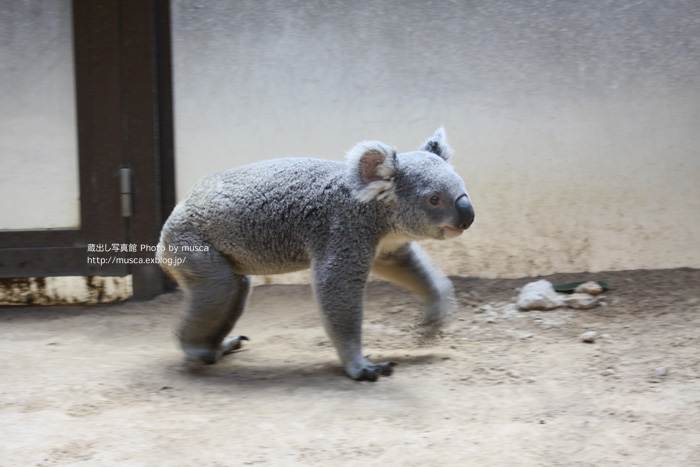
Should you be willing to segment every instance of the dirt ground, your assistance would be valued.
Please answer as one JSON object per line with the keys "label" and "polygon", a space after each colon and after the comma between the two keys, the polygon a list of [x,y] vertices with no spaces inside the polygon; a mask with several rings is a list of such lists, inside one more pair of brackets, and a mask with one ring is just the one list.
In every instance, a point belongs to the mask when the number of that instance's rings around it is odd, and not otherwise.
{"label": "dirt ground", "polygon": [[[387,283],[370,283],[366,297],[365,350],[374,360],[399,360],[395,374],[376,383],[357,382],[345,377],[318,319],[309,286],[258,286],[236,330],[251,337],[244,349],[214,365],[197,369],[186,365],[172,338],[182,294],[175,292],[150,301],[86,308],[0,308],[0,466],[98,465],[163,466],[305,465],[498,466],[506,465],[700,466],[700,270],[681,269],[547,276],[554,284],[589,279],[607,281],[613,288],[604,299],[607,305],[584,311],[565,309],[522,313],[512,307],[517,288],[534,279],[498,280],[454,278],[460,301],[459,314],[433,346],[421,346],[411,328],[420,311],[420,301]],[[593,329],[601,336],[593,344],[582,342],[579,335]]]}

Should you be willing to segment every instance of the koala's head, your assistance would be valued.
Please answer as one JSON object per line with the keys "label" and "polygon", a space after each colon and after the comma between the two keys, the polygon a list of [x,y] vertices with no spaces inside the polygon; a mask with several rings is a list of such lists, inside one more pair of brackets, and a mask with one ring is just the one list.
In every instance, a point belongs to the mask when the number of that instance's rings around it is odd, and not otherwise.
{"label": "koala's head", "polygon": [[379,142],[361,142],[348,152],[349,173],[354,196],[362,202],[377,201],[391,206],[394,213],[394,224],[399,231],[411,237],[441,239],[457,237],[471,225],[474,219],[474,211],[463,181],[447,161],[452,155],[452,150],[447,143],[445,131],[441,128],[416,151],[397,154],[396,149]]}

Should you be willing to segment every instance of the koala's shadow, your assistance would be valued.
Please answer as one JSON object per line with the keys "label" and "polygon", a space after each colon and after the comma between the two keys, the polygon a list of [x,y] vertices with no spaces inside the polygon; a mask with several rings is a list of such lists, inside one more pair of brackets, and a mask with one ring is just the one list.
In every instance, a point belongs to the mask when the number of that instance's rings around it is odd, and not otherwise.
{"label": "koala's shadow", "polygon": [[[249,390],[258,390],[287,388],[292,389],[296,388],[352,390],[369,383],[365,382],[361,384],[347,377],[340,362],[330,360],[323,363],[314,363],[305,365],[301,363],[267,364],[253,364],[236,362],[232,360],[228,363],[225,359],[213,365],[193,364],[184,360],[171,361],[166,364],[167,371],[170,375],[186,384],[193,384],[206,387],[214,387],[223,386],[227,388],[236,387]],[[422,371],[423,365],[431,365],[439,372],[435,363],[444,360],[443,356],[435,353],[409,356],[385,354],[379,359],[373,361],[395,361],[399,363],[391,377],[380,377],[379,384],[386,379],[396,379],[408,375],[414,375],[416,371]]]}

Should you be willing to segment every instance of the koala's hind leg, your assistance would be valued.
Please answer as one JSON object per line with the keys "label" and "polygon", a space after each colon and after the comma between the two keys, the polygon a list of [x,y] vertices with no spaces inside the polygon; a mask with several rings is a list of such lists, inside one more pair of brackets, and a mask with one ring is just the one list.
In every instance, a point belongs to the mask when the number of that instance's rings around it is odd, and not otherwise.
{"label": "koala's hind leg", "polygon": [[411,242],[404,245],[392,252],[380,255],[373,264],[372,271],[388,280],[408,289],[427,299],[428,307],[421,321],[425,334],[430,335],[436,333],[448,318],[449,314],[454,310],[456,302],[454,290],[452,283],[416,243]]}
{"label": "koala's hind leg", "polygon": [[245,307],[250,291],[251,277],[234,273],[227,259],[216,251],[211,250],[205,254],[189,257],[178,269],[176,279],[185,290],[185,304],[181,323],[177,332],[181,347],[187,356],[206,364],[212,364],[219,360],[222,356],[240,348],[242,340],[248,340],[246,336],[225,337],[230,333]]}

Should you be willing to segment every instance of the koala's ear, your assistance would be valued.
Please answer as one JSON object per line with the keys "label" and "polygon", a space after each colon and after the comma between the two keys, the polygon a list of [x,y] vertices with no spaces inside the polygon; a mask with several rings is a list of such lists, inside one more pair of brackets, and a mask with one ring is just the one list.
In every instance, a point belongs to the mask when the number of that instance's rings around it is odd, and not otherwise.
{"label": "koala's ear", "polygon": [[362,202],[367,202],[373,199],[381,200],[395,197],[396,149],[379,142],[371,141],[366,141],[357,144],[347,154],[347,161],[349,168],[350,179],[354,196]]}
{"label": "koala's ear", "polygon": [[446,133],[444,127],[440,127],[431,138],[430,138],[421,146],[420,150],[429,152],[437,155],[446,161],[449,160],[453,153],[452,148],[447,143]]}

